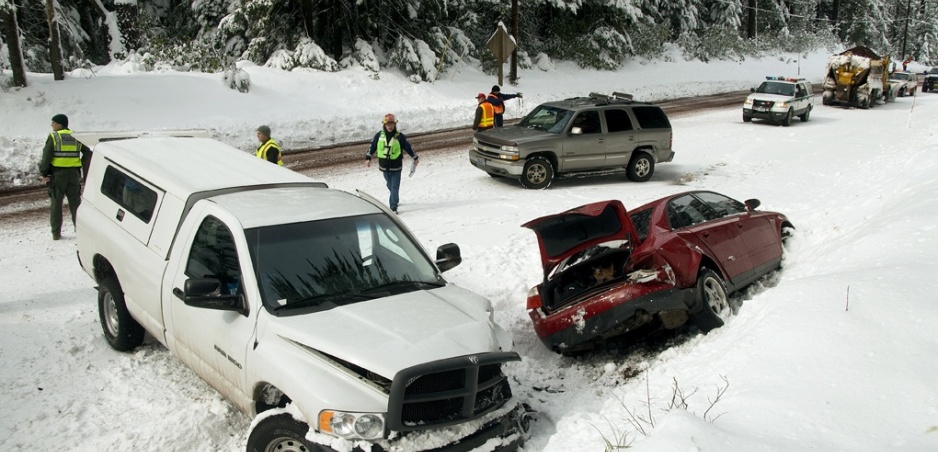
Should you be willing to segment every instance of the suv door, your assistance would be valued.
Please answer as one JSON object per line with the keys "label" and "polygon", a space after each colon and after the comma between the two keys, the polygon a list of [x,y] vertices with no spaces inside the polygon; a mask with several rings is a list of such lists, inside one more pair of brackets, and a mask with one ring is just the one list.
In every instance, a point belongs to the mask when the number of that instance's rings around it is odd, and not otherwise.
{"label": "suv door", "polygon": [[637,145],[639,137],[639,133],[634,126],[631,118],[626,109],[622,108],[608,108],[603,111],[603,115],[607,129],[607,133],[605,167],[610,168],[624,167],[628,165],[633,151]]}
{"label": "suv door", "polygon": [[[606,144],[599,112],[598,110],[586,110],[580,112],[573,118],[563,139],[562,157],[558,163],[558,172],[598,169],[603,167],[605,163]],[[579,129],[578,133],[574,133],[575,128]]]}

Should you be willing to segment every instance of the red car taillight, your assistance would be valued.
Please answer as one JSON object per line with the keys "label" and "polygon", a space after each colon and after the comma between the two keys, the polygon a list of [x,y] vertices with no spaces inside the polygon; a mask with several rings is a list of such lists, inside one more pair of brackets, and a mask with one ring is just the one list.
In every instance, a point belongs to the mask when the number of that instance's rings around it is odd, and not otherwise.
{"label": "red car taillight", "polygon": [[527,297],[527,310],[538,309],[542,307],[542,301],[539,292],[538,287],[532,287],[529,291]]}

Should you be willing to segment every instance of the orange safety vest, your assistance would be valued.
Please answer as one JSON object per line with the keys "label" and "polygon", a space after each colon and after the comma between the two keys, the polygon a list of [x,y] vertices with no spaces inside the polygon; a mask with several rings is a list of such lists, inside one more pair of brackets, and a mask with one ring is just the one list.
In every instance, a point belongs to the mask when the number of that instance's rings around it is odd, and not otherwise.
{"label": "orange safety vest", "polygon": [[[499,105],[492,104],[492,105],[494,109],[494,113],[499,115],[503,114],[505,110],[504,105],[504,101],[502,100],[499,104]],[[489,96],[491,98],[500,99],[498,95],[494,93],[490,93]]]}
{"label": "orange safety vest", "polygon": [[478,105],[482,108],[482,114],[478,125],[478,129],[486,129],[494,127],[494,106],[486,101]]}

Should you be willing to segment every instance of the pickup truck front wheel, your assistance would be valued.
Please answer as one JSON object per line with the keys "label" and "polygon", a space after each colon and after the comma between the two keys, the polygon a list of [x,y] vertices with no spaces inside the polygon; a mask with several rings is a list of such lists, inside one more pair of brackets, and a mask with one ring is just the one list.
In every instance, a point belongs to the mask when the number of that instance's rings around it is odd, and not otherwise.
{"label": "pickup truck front wheel", "polygon": [[550,161],[546,158],[538,156],[528,159],[524,165],[520,180],[523,187],[530,189],[543,189],[548,187],[552,181],[554,174]]}
{"label": "pickup truck front wheel", "polygon": [[249,436],[246,449],[249,452],[325,452],[330,450],[306,441],[305,437],[308,431],[308,425],[295,420],[290,414],[286,413],[268,417],[262,420],[254,427]]}
{"label": "pickup truck front wheel", "polygon": [[144,329],[128,312],[124,299],[124,294],[118,281],[115,277],[111,276],[104,279],[99,286],[98,301],[100,319],[106,341],[114,349],[120,351],[128,351],[132,350],[141,344],[144,338]]}

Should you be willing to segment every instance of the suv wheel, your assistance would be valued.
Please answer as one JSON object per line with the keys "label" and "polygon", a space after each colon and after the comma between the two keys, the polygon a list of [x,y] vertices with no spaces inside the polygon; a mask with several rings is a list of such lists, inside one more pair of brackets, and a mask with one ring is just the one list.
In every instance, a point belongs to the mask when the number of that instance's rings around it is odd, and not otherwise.
{"label": "suv wheel", "polygon": [[801,122],[808,122],[812,108],[810,104],[807,109],[800,117]]}
{"label": "suv wheel", "polygon": [[525,188],[532,189],[543,189],[548,187],[552,181],[554,174],[552,166],[549,160],[539,156],[528,159],[524,165],[520,181]]}
{"label": "suv wheel", "polygon": [[782,122],[782,126],[786,127],[790,126],[792,121],[793,116],[793,112],[790,108]]}
{"label": "suv wheel", "polygon": [[631,180],[637,182],[643,182],[649,180],[653,174],[654,170],[654,160],[649,154],[642,152],[637,152],[631,159],[627,167],[627,177]]}

